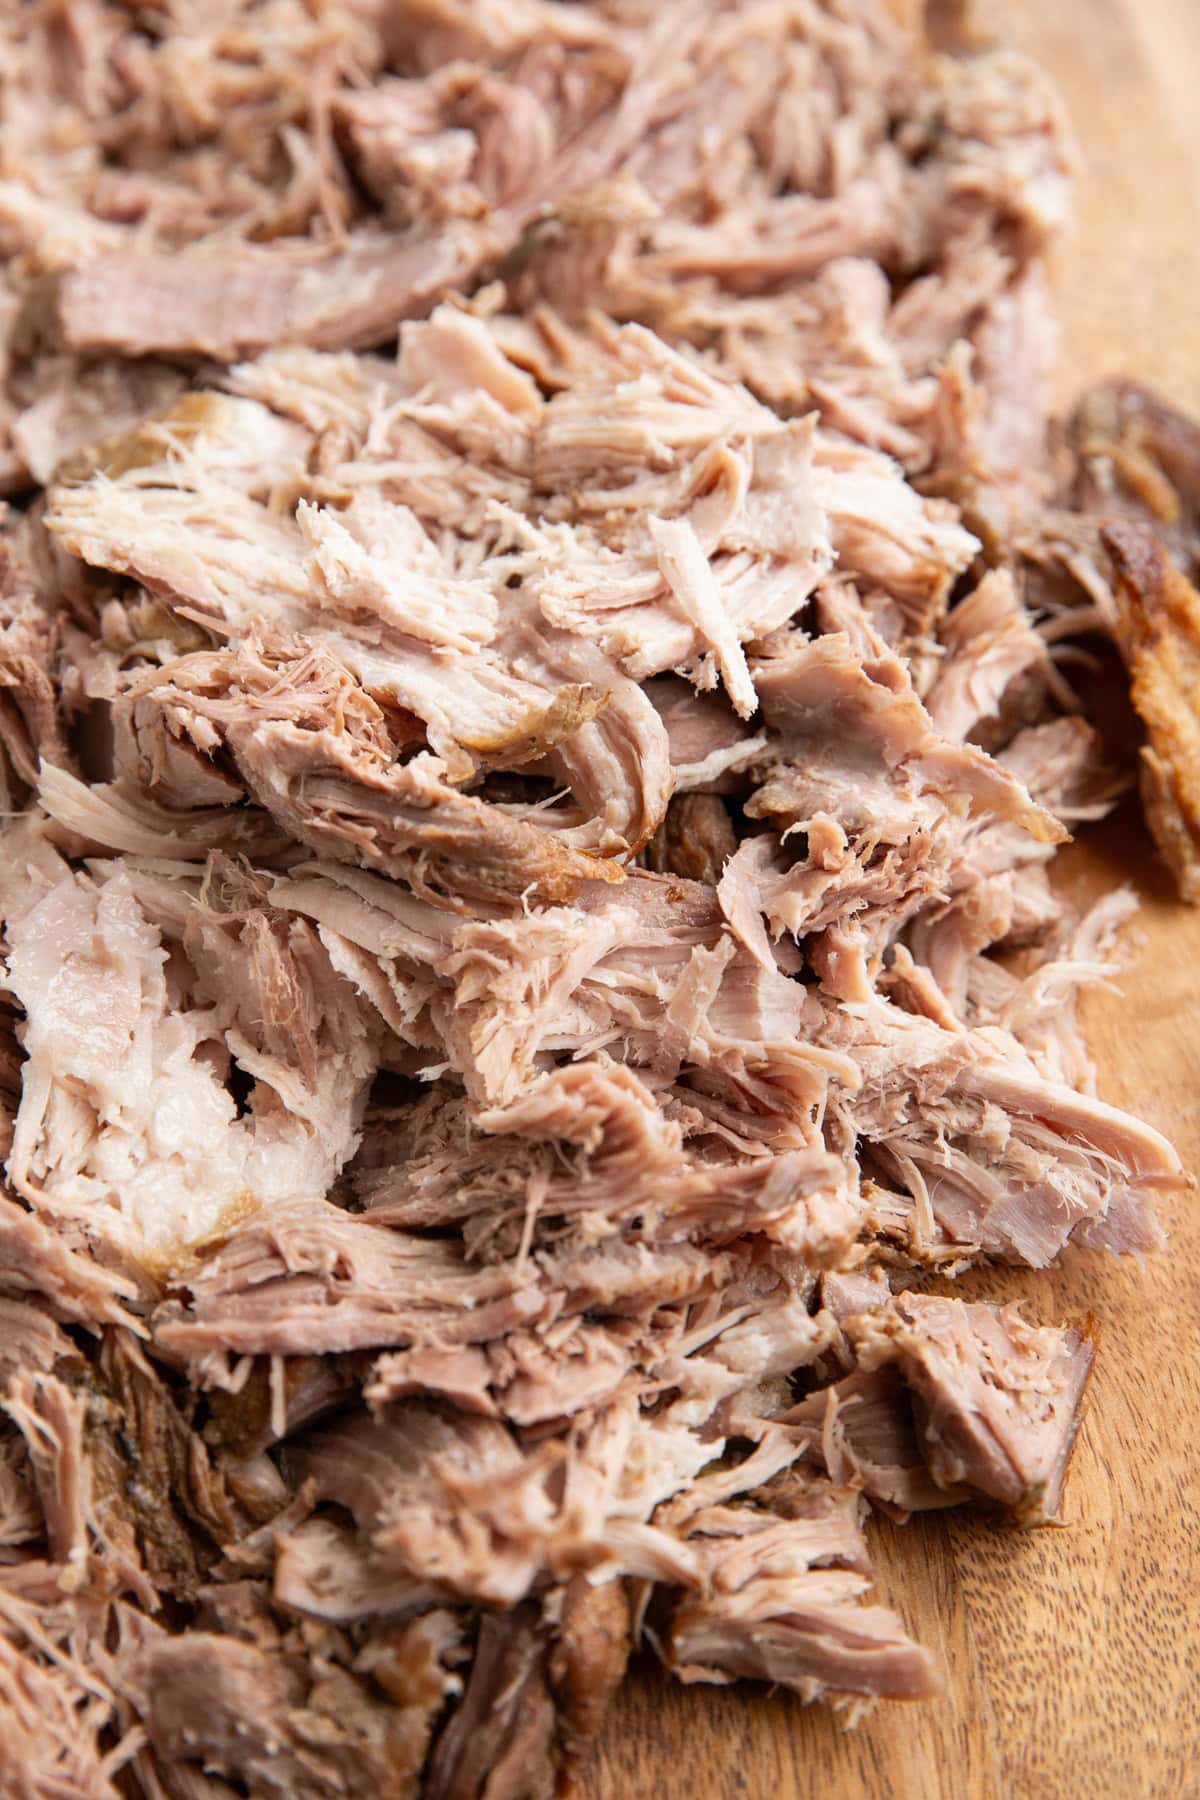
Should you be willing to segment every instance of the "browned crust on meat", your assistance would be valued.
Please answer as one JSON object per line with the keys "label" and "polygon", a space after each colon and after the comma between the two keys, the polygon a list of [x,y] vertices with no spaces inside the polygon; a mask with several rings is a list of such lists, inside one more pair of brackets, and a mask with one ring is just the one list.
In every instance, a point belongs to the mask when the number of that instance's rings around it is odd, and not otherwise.
{"label": "browned crust on meat", "polygon": [[719,795],[705,793],[675,795],[670,803],[666,817],[646,849],[646,864],[651,870],[713,885],[720,879],[725,863],[736,848],[736,839],[728,812]]}
{"label": "browned crust on meat", "polygon": [[1102,528],[1102,542],[1112,558],[1117,575],[1118,641],[1130,673],[1130,695],[1150,739],[1142,753],[1142,792],[1148,824],[1185,900],[1200,903],[1200,594],[1172,563],[1152,533],[1137,526],[1113,523]]}
{"label": "browned crust on meat", "polygon": [[624,1675],[632,1646],[632,1610],[627,1583],[619,1580],[593,1586],[582,1576],[575,1576],[566,1589],[558,1638],[551,1655],[550,1674],[559,1707],[559,1732],[568,1755],[578,1757],[597,1735],[611,1700]]}

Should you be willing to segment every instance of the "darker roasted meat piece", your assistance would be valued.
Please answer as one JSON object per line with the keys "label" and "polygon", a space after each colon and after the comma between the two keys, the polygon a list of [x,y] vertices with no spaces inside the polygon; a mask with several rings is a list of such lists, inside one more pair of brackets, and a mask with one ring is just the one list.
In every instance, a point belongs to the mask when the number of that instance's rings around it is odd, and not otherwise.
{"label": "darker roasted meat piece", "polygon": [[182,1762],[241,1781],[258,1794],[308,1800],[338,1792],[414,1793],[424,1758],[433,1708],[426,1701],[400,1705],[372,1691],[369,1683],[333,1663],[311,1665],[301,1649],[240,1641],[232,1636],[194,1630],[178,1638],[161,1640],[150,1648],[137,1673],[147,1692],[146,1728],[155,1753],[169,1763]]}
{"label": "darker roasted meat piece", "polygon": [[1145,526],[1114,524],[1104,527],[1101,536],[1116,571],[1117,640],[1129,671],[1131,697],[1148,739],[1141,752],[1140,786],[1144,814],[1161,855],[1171,871],[1182,899],[1200,903],[1200,710],[1197,706],[1197,680],[1200,675],[1200,595]]}
{"label": "darker roasted meat piece", "polygon": [[646,866],[656,872],[716,885],[727,861],[736,848],[736,839],[727,809],[717,794],[679,794],[674,798],[663,822],[646,851]]}
{"label": "darker roasted meat piece", "polygon": [[552,1750],[556,1716],[547,1681],[548,1641],[531,1610],[520,1610],[501,1618],[486,1613],[481,1619],[475,1657],[465,1693],[434,1748],[429,1768],[427,1792],[438,1800],[485,1800],[488,1795],[504,1796],[504,1800],[549,1800],[556,1788]]}
{"label": "darker roasted meat piece", "polygon": [[1103,522],[1125,522],[1148,527],[1164,543],[1183,572],[1194,580],[1200,568],[1200,425],[1156,393],[1128,380],[1113,380],[1088,391],[1070,420],[1069,440],[1077,458],[1072,497],[1080,512]]}

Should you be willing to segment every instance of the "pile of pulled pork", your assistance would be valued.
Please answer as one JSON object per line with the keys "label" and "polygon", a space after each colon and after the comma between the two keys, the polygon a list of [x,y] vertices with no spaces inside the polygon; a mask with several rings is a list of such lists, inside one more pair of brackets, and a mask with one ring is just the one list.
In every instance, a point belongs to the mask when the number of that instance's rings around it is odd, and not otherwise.
{"label": "pile of pulled pork", "polygon": [[1091,396],[1068,433],[1049,433],[1043,253],[1065,213],[1070,157],[1055,99],[1035,67],[1004,50],[940,55],[885,0],[28,0],[0,18],[0,745],[4,1188],[0,1204],[0,1788],[25,1797],[542,1799],[583,1754],[638,1642],[688,1682],[757,1678],[845,1707],[936,1692],[941,1671],[871,1589],[863,1516],[977,1503],[1030,1523],[1056,1514],[1092,1353],[1080,1330],[949,1297],[949,1278],[985,1258],[1042,1268],[1070,1243],[1123,1253],[1157,1246],[1156,1199],[1181,1173],[1165,1140],[1096,1097],[1073,1011],[1077,987],[1104,974],[1128,894],[1076,916],[1047,878],[1056,847],[1123,789],[1077,699],[1078,634],[1108,631],[1133,663],[1153,819],[1186,883],[1200,815],[1172,757],[1188,730],[1173,639],[1190,615],[1200,454],[1193,428],[1126,386]]}

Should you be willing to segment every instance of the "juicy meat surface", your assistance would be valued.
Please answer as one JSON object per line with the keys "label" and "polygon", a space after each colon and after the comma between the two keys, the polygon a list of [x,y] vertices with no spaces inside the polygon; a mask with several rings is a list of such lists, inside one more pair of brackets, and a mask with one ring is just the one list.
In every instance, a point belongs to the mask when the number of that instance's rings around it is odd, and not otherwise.
{"label": "juicy meat surface", "polygon": [[1185,893],[1200,891],[1196,569],[1200,435],[1154,395],[1109,382],[1055,435],[1045,416],[1053,338],[1044,265],[1066,211],[1071,145],[1052,88],[1021,56],[925,38],[917,7],[876,0],[220,0],[30,0],[0,22],[0,835],[0,1789],[41,1798],[538,1800],[567,1790],[637,1649],[691,1684],[757,1679],[842,1708],[940,1693],[945,1673],[873,1585],[865,1518],[975,1503],[1023,1525],[1057,1518],[1093,1351],[1088,1332],[953,1297],[948,1283],[979,1260],[1046,1268],[1068,1247],[1143,1255],[1163,1243],[1156,1205],[1182,1178],[1171,1144],[1097,1095],[1074,999],[1113,968],[1128,892],[1078,912],[1050,878],[1055,849],[1122,791],[1072,690],[1069,638],[1100,628],[1117,638],[1143,724],[1145,810]]}

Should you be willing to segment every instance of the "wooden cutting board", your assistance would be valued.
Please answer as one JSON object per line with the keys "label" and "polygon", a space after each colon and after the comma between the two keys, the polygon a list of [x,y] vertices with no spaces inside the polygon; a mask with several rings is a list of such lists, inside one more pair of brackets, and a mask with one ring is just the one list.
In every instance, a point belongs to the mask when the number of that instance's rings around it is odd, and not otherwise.
{"label": "wooden cutting board", "polygon": [[[1101,1345],[1064,1507],[1065,1530],[999,1530],[964,1513],[933,1515],[900,1528],[878,1521],[871,1536],[880,1592],[947,1665],[947,1698],[921,1707],[885,1705],[849,1734],[824,1710],[749,1688],[678,1688],[647,1666],[627,1683],[582,1788],[586,1800],[708,1800],[820,1795],[825,1800],[1185,1800],[1200,1796],[1200,1198],[1189,1196],[1169,1209],[1170,1250],[1144,1268],[1079,1254],[1047,1273],[978,1273],[961,1285],[970,1295],[1022,1297],[1040,1322],[1094,1313]],[[1166,389],[1181,405],[1200,410],[1200,0],[999,0],[990,13],[1004,39],[1034,54],[1058,77],[1083,155],[1075,229],[1055,272],[1062,328],[1060,400],[1105,373],[1128,372]],[[1082,1010],[1104,1097],[1135,1110],[1173,1137],[1188,1167],[1200,1172],[1200,914],[1173,901],[1132,805],[1062,856],[1062,879],[1080,893],[1100,893],[1126,879],[1137,886],[1144,908],[1124,940],[1130,960],[1118,991],[1089,995]]]}

